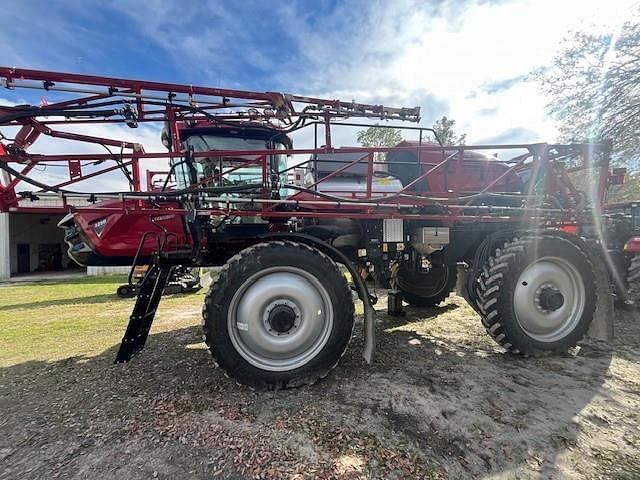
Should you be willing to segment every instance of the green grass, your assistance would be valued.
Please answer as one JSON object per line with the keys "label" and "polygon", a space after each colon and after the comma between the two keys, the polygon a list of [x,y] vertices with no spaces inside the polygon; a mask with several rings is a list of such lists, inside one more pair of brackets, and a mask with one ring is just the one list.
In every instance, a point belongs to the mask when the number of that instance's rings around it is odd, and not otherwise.
{"label": "green grass", "polygon": [[[0,287],[0,368],[32,360],[56,360],[78,355],[93,356],[119,343],[125,330],[135,299],[120,299],[115,295],[116,287],[127,280],[123,276],[89,277],[53,283],[41,283],[7,287]],[[174,315],[174,312],[191,312],[202,303],[203,290],[197,294],[165,296],[161,303],[157,316],[177,319],[173,324],[194,324],[194,315]]]}

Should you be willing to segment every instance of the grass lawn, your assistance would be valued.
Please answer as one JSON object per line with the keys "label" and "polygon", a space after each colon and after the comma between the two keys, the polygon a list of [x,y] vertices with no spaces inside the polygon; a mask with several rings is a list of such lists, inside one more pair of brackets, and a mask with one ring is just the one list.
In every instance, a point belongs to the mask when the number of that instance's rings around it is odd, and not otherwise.
{"label": "grass lawn", "polygon": [[[136,299],[121,299],[115,293],[117,286],[127,281],[124,276],[103,277],[88,277],[53,283],[38,283],[0,288],[0,367],[9,366],[31,360],[57,360],[74,355],[93,356],[120,342]],[[162,328],[162,311],[201,308],[205,289],[196,294],[167,296],[162,299],[158,313],[160,320],[152,329],[152,333]],[[174,328],[181,319],[172,314]],[[189,324],[194,323],[191,317]]]}

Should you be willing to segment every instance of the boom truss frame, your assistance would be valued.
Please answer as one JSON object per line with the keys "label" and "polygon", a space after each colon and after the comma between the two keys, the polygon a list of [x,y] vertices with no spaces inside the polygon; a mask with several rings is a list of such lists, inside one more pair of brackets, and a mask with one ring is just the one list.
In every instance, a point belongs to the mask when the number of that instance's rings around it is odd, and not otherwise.
{"label": "boom truss frame", "polygon": [[[0,67],[0,85],[8,89],[37,89],[69,97],[50,104],[43,99],[40,106],[0,106],[0,127],[14,127],[18,131],[10,143],[0,143],[0,211],[32,211],[65,212],[75,208],[99,212],[158,212],[154,204],[162,200],[199,199],[188,213],[216,216],[259,216],[265,218],[318,217],[434,219],[447,226],[459,221],[517,221],[563,223],[587,214],[569,175],[578,170],[597,171],[597,185],[591,190],[589,205],[598,209],[602,206],[609,176],[609,143],[594,143],[563,145],[542,143],[534,144],[464,146],[443,146],[423,143],[423,127],[408,127],[419,131],[420,141],[413,146],[367,148],[333,148],[331,131],[338,126],[358,126],[344,121],[354,117],[416,122],[420,121],[420,107],[400,108],[271,92],[259,92]],[[180,144],[179,130],[185,126],[219,125],[237,126],[258,124],[289,133],[309,126],[324,128],[324,145],[311,149],[185,152]],[[160,191],[143,185],[142,161],[168,162],[186,158],[219,157],[228,169],[194,183],[182,191]],[[427,152],[436,152],[440,161],[422,163],[420,174],[399,192],[391,195],[376,190],[374,178],[380,155],[401,151],[412,152],[419,158]],[[354,153],[359,157],[302,189],[313,197],[302,200],[278,198],[277,192],[283,188],[302,190],[298,185],[281,185],[277,178],[293,169],[310,166],[321,153]],[[148,152],[138,143],[80,133],[77,126],[103,123],[127,125],[135,129],[140,123],[156,123],[167,127],[169,152]],[[516,149],[525,152],[501,162],[508,166],[500,176],[488,182],[481,191],[465,192],[457,180],[470,151],[511,152]],[[490,199],[502,193],[491,191],[501,180],[525,167],[542,176],[538,191],[521,192],[519,206],[495,206]],[[230,197],[205,186],[247,165],[258,166],[263,174],[257,191]],[[322,183],[361,164],[366,164],[366,191],[340,196],[335,192],[317,192]],[[84,145],[102,145],[107,153],[38,154],[28,152],[42,137],[56,138]],[[131,186],[129,192],[80,192],[67,187],[117,171],[126,176]],[[32,179],[35,167],[67,164],[69,179],[48,184]],[[430,191],[427,196],[416,188],[421,181],[438,171],[452,178],[443,191]],[[57,207],[26,207],[30,200],[53,194],[61,201]],[[284,170],[273,171],[273,155],[287,155],[291,160]],[[102,199],[120,199],[120,206],[106,208],[95,205]],[[82,208],[70,202],[74,199],[88,201]],[[161,171],[154,166],[148,180]],[[29,191],[20,195],[20,188],[26,184]]]}

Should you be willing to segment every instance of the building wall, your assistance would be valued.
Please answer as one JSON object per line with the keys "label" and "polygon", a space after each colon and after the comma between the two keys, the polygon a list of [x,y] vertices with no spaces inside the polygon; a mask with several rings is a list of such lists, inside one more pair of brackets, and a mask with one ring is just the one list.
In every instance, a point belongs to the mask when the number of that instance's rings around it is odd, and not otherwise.
{"label": "building wall", "polygon": [[58,215],[23,213],[9,213],[9,252],[11,275],[18,273],[18,244],[29,244],[30,268],[31,273],[39,267],[39,244],[59,244],[62,254],[62,266],[65,270],[69,265],[78,266],[69,259],[66,252],[67,247],[63,239],[64,235],[63,230],[57,227],[57,223],[61,220],[63,215]]}
{"label": "building wall", "polygon": [[9,213],[5,212],[0,212],[0,281],[9,279],[10,275],[10,250]]}
{"label": "building wall", "polygon": [[124,275],[129,273],[131,267],[125,266],[115,266],[117,267],[109,266],[87,266],[87,275],[90,276],[116,275]]}

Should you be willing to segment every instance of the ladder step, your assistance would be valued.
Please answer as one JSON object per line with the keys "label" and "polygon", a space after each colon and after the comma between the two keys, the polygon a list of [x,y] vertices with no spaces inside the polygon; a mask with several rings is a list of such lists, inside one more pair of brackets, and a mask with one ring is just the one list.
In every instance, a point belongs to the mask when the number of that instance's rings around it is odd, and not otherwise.
{"label": "ladder step", "polygon": [[163,292],[168,282],[172,267],[167,265],[159,265],[155,264],[150,267],[142,281],[137,298],[136,303],[130,316],[129,322],[119,350],[114,363],[121,363],[129,361],[132,357],[143,349],[145,344]]}

